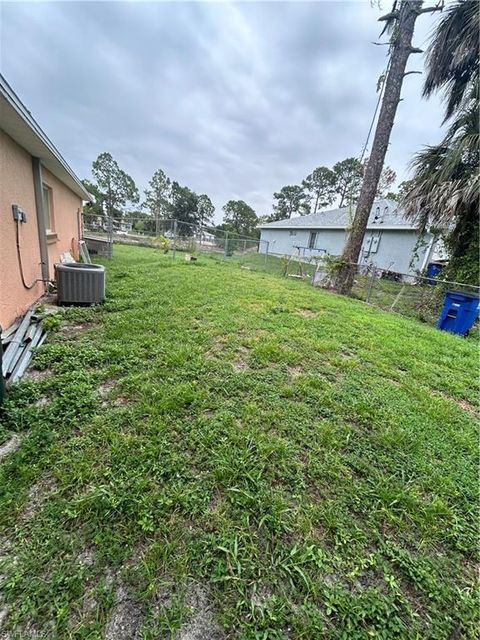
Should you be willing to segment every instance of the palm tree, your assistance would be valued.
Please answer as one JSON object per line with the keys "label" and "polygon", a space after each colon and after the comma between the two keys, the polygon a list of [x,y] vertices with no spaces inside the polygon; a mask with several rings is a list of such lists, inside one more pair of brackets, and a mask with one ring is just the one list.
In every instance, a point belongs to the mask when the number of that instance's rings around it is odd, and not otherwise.
{"label": "palm tree", "polygon": [[443,91],[446,104],[445,120],[449,119],[460,106],[470,84],[478,74],[480,41],[479,34],[479,5],[477,0],[459,0],[447,8],[436,29],[429,48],[426,61],[427,75],[423,90],[424,96],[428,98],[435,92],[439,90]]}
{"label": "palm tree", "polygon": [[[404,204],[408,215],[419,223],[420,230],[430,227],[450,229],[446,239],[449,246],[451,257],[449,268],[450,276],[459,279],[459,271],[465,271],[461,260],[472,251],[477,251],[474,245],[478,240],[478,213],[480,205],[480,138],[478,125],[480,116],[479,101],[479,85],[478,81],[471,87],[468,102],[462,110],[457,113],[443,141],[440,145],[427,148],[416,155],[412,163],[414,170],[413,186],[407,195]],[[478,269],[474,268],[468,276],[469,281],[478,279]],[[477,254],[474,259],[478,268]]]}
{"label": "palm tree", "polygon": [[427,148],[416,155],[412,163],[414,173],[411,188],[405,196],[403,202],[408,216],[418,222],[421,230],[431,226],[447,229],[446,242],[450,251],[450,260],[447,276],[477,284],[479,279],[478,260],[478,213],[480,202],[480,146],[479,123],[480,86],[478,74],[480,13],[478,3],[473,0],[464,0],[451,5],[436,29],[427,56],[428,73],[424,89],[425,96],[437,90],[443,91],[446,102],[445,120],[450,119],[450,126],[441,144]]}

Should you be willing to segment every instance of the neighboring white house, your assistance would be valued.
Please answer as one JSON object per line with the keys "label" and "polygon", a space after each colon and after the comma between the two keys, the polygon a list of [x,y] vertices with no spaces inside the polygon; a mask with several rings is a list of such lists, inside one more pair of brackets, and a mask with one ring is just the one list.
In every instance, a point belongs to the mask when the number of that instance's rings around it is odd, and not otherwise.
{"label": "neighboring white house", "polygon": [[[395,200],[381,199],[374,202],[371,212],[359,260],[361,264],[373,263],[380,268],[403,273],[411,273],[425,268],[433,255],[435,239],[431,233],[425,233],[421,236],[411,221],[407,221]],[[324,254],[341,255],[346,241],[347,231],[353,219],[354,209],[340,208],[259,225],[261,236],[260,251],[278,255],[296,255],[307,258]]]}

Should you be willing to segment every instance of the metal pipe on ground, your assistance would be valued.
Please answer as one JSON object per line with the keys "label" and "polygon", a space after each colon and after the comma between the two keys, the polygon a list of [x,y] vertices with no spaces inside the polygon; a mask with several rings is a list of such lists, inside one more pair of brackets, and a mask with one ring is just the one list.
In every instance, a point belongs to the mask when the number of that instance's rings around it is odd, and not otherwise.
{"label": "metal pipe on ground", "polygon": [[41,325],[37,325],[35,334],[30,342],[26,345],[22,354],[11,374],[7,384],[9,386],[15,383],[25,372],[33,356],[33,350],[39,343],[43,333],[44,333]]}
{"label": "metal pipe on ground", "polygon": [[15,334],[14,338],[10,343],[7,348],[4,355],[2,366],[3,375],[5,375],[12,361],[15,357],[18,349],[19,349],[25,334],[29,327],[31,318],[33,314],[33,310],[29,310],[24,317],[19,326]]}
{"label": "metal pipe on ground", "polygon": [[12,324],[9,328],[4,331],[1,332],[1,339],[2,343],[4,343],[11,340],[8,339],[15,333],[21,323],[18,320]]}

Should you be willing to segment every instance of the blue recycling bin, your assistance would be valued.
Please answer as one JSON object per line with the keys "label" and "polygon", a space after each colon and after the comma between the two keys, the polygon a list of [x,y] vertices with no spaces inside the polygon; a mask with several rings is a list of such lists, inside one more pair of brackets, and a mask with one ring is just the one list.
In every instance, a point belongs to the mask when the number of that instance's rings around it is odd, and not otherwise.
{"label": "blue recycling bin", "polygon": [[443,330],[451,332],[458,335],[466,335],[478,317],[480,305],[479,294],[466,293],[457,291],[446,291],[443,308],[437,324],[437,328]]}
{"label": "blue recycling bin", "polygon": [[437,284],[437,281],[435,280],[440,272],[442,271],[444,265],[442,263],[434,262],[430,262],[428,265],[426,274],[428,279],[428,284],[433,285]]}

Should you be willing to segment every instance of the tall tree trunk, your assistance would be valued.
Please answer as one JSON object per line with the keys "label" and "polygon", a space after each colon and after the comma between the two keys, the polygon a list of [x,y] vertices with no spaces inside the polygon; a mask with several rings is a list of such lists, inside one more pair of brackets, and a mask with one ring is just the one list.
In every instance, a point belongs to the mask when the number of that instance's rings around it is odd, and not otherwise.
{"label": "tall tree trunk", "polygon": [[392,49],[390,63],[390,68],[387,75],[383,100],[377,124],[371,153],[367,163],[361,190],[357,203],[356,211],[351,230],[342,255],[342,266],[337,274],[336,287],[340,293],[349,294],[353,285],[356,269],[370,213],[376,194],[400,97],[407,62],[411,52],[421,52],[412,47],[412,38],[416,20],[421,10],[423,0],[402,0],[398,12],[395,11],[382,19],[395,19],[396,23],[393,33]]}
{"label": "tall tree trunk", "polygon": [[319,197],[320,194],[317,192],[315,204],[314,209],[314,215],[317,212]]}

